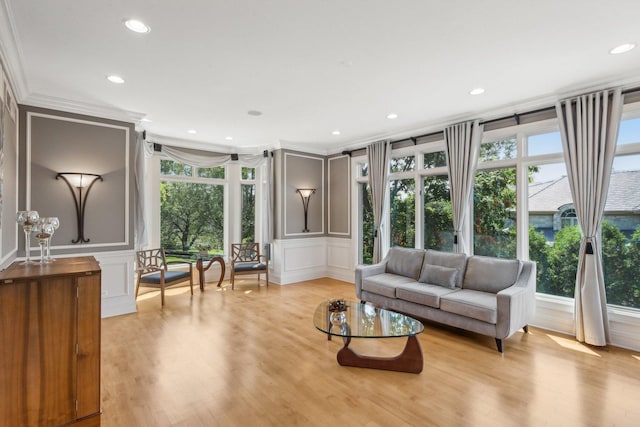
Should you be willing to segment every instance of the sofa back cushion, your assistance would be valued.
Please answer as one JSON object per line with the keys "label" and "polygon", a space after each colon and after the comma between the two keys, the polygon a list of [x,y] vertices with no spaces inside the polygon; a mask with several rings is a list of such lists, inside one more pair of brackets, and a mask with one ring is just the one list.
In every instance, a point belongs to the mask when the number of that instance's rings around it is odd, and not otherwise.
{"label": "sofa back cushion", "polygon": [[[432,274],[434,270],[430,271],[430,267],[434,266],[438,266],[456,270],[457,272],[454,282],[454,287],[461,287],[468,255],[461,253],[443,252],[429,249],[425,251],[424,260],[422,271],[419,281],[424,283],[439,284],[442,286],[451,287],[448,285],[428,281],[433,279]],[[440,269],[441,277],[444,276],[444,271]],[[448,275],[453,275],[453,273],[449,271]]]}
{"label": "sofa back cushion", "polygon": [[419,282],[441,286],[452,289],[456,287],[457,280],[459,273],[458,269],[429,264],[424,263],[422,267],[422,270],[420,275]]}
{"label": "sofa back cushion", "polygon": [[394,246],[390,250],[387,257],[386,269],[386,273],[390,273],[412,278],[412,279],[417,280],[420,274],[424,256],[424,250],[420,249],[413,249]]}
{"label": "sofa back cushion", "polygon": [[516,281],[521,269],[520,261],[516,259],[501,259],[492,257],[480,256],[473,256],[468,259],[466,271],[462,288],[479,291],[496,293],[514,284]]}

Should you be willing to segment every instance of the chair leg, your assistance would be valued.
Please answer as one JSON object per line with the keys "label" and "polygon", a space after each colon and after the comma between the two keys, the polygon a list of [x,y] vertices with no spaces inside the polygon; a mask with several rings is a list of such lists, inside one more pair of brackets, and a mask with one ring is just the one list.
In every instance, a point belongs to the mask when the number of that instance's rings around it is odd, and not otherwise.
{"label": "chair leg", "polygon": [[495,343],[496,341],[497,348],[500,353],[503,353],[503,344],[502,339],[495,338]]}
{"label": "chair leg", "polygon": [[161,306],[164,306],[165,304],[165,286],[164,281],[161,281]]}
{"label": "chair leg", "polygon": [[234,285],[235,273],[233,269],[232,269],[230,278],[232,287],[232,290],[234,290]]}

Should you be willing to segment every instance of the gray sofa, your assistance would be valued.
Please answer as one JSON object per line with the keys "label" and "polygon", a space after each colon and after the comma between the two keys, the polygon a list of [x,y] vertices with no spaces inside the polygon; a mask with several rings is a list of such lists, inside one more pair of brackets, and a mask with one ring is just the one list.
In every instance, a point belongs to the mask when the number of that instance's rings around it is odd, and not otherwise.
{"label": "gray sofa", "polygon": [[536,282],[536,266],[534,262],[486,257],[436,251],[393,247],[382,262],[372,265],[360,265],[356,267],[355,281],[356,295],[363,302],[370,302],[389,309],[459,328],[494,337],[499,351],[503,351],[503,341],[522,328],[526,331],[534,310]]}

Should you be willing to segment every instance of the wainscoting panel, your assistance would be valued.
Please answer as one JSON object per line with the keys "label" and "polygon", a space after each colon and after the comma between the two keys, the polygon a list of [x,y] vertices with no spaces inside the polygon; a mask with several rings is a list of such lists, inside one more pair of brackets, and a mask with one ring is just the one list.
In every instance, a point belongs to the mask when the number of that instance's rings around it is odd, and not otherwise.
{"label": "wainscoting panel", "polygon": [[118,251],[116,252],[101,252],[92,254],[100,264],[102,271],[102,318],[135,312],[136,310],[135,295],[135,270],[134,263],[135,251]]}
{"label": "wainscoting panel", "polygon": [[306,280],[310,280],[318,278],[327,277],[327,266],[326,251],[327,243],[325,238],[310,238],[308,239],[298,239],[276,240],[273,245],[274,249],[272,264],[273,268],[270,274],[270,283],[272,278],[274,283],[278,283],[282,285]]}
{"label": "wainscoting panel", "polygon": [[351,239],[331,238],[327,238],[327,276],[335,279],[353,283],[355,279],[355,267],[353,257],[353,242]]}

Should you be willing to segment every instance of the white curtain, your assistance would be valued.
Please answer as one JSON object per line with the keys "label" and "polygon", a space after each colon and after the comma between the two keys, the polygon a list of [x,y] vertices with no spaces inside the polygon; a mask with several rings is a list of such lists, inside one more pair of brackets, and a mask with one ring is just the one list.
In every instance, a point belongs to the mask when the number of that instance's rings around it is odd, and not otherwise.
{"label": "white curtain", "polygon": [[388,191],[388,174],[391,151],[391,142],[387,140],[370,144],[367,148],[367,153],[369,169],[368,175],[372,199],[372,204],[374,224],[374,239],[373,264],[378,263],[382,258],[382,243],[385,237],[383,220],[385,216],[385,198]]}
{"label": "white curtain", "polygon": [[600,242],[601,223],[606,201],[621,116],[623,99],[620,88],[612,91],[603,91],[561,101],[556,104],[569,183],[579,224],[582,232],[575,291],[575,313],[576,337],[579,341],[598,346],[605,346],[609,340],[609,331]]}
{"label": "white curtain", "polygon": [[454,252],[469,252],[470,248],[471,236],[464,236],[464,221],[469,211],[470,197],[477,167],[480,145],[484,126],[477,121],[456,124],[448,127],[444,131],[446,150],[445,149],[449,177],[454,233]]}
{"label": "white curtain", "polygon": [[135,229],[135,240],[134,245],[136,250],[140,250],[148,245],[148,233],[145,218],[146,213],[145,204],[145,179],[146,175],[145,158],[151,156],[151,152],[148,149],[143,138],[143,132],[136,132],[135,161],[134,177],[135,179],[134,195],[135,201],[134,219]]}

